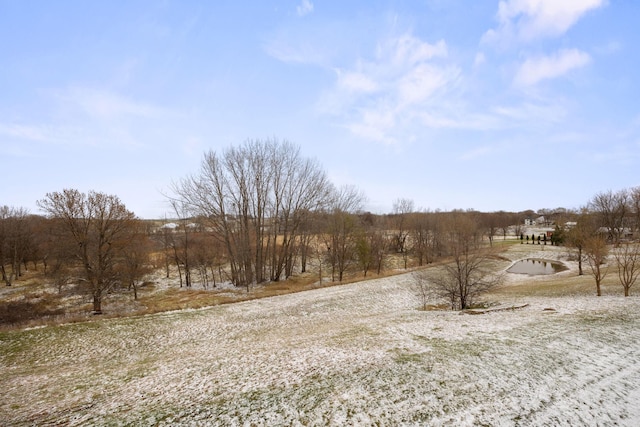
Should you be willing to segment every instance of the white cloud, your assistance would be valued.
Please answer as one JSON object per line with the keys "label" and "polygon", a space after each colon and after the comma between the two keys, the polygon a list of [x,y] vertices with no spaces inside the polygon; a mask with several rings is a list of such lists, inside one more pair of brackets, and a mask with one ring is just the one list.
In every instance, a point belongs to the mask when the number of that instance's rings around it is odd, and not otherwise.
{"label": "white cloud", "polygon": [[401,106],[408,105],[418,104],[430,98],[437,90],[446,86],[448,82],[456,76],[456,71],[452,71],[442,67],[438,67],[428,64],[419,64],[400,78],[397,85],[398,89],[398,101]]}
{"label": "white cloud", "polygon": [[491,146],[481,146],[479,147],[473,148],[462,153],[459,160],[468,161],[474,161],[479,158],[488,156],[493,151]]}
{"label": "white cloud", "polygon": [[449,109],[445,109],[438,111],[427,111],[421,112],[418,116],[425,127],[436,129],[465,129],[480,130],[484,131],[498,129],[504,127],[504,122],[501,118],[494,114],[468,112],[461,108],[453,112]]}
{"label": "white cloud", "polygon": [[62,145],[70,146],[76,144],[80,141],[83,143],[89,143],[89,136],[78,126],[58,121],[54,123],[38,123],[34,124],[0,123],[0,135],[11,141],[22,144],[31,148],[41,146],[29,143],[38,143]]}
{"label": "white cloud", "polygon": [[531,102],[526,102],[509,106],[497,106],[492,108],[491,112],[494,116],[503,120],[503,121],[519,127],[527,123],[532,124],[539,129],[544,124],[553,123],[557,124],[563,122],[566,118],[568,113],[566,107],[559,101],[553,98],[545,100],[537,100],[535,103]]}
{"label": "white cloud", "polygon": [[337,70],[338,78],[338,86],[349,92],[356,93],[371,93],[376,91],[380,86],[369,76],[360,72],[354,72]]}
{"label": "white cloud", "polygon": [[585,14],[590,11],[604,6],[608,2],[604,0],[504,0],[499,3],[497,15],[499,23],[498,28],[487,31],[483,37],[483,41],[495,43],[508,43],[513,39],[526,42],[536,39],[548,37],[556,37],[562,35],[571,27]]}
{"label": "white cloud", "polygon": [[346,128],[355,135],[368,140],[389,144],[397,142],[393,134],[393,130],[398,124],[398,112],[393,105],[389,105],[383,101],[379,101],[377,105],[360,109],[356,119],[346,125]]}
{"label": "white cloud", "polygon": [[534,85],[542,80],[556,78],[566,74],[571,70],[585,66],[592,60],[588,54],[577,49],[568,49],[560,51],[554,55],[528,59],[521,65],[516,74],[515,79],[516,84],[522,86],[529,86]]}
{"label": "white cloud", "polygon": [[287,63],[294,63],[316,65],[321,67],[330,68],[331,59],[335,53],[335,44],[318,42],[321,40],[326,40],[331,37],[335,37],[335,34],[327,34],[329,30],[324,28],[310,27],[305,29],[304,33],[298,29],[284,28],[277,31],[269,37],[268,37],[263,46],[264,51],[270,56],[280,61]]}
{"label": "white cloud", "polygon": [[48,141],[47,132],[43,131],[40,127],[23,125],[17,124],[8,124],[0,123],[0,135],[3,135],[21,140],[36,141]]}
{"label": "white cloud", "polygon": [[84,112],[90,116],[103,119],[121,116],[135,116],[149,118],[162,116],[168,112],[163,109],[159,108],[146,103],[142,103],[110,91],[101,89],[82,87],[73,87],[58,94],[59,98],[65,102],[78,106]]}
{"label": "white cloud", "polygon": [[[68,147],[99,146],[139,147],[144,145],[139,138],[142,133],[138,130],[154,122],[153,132],[162,133],[158,130],[175,119],[180,119],[181,115],[169,109],[141,102],[105,89],[76,86],[63,89],[44,91],[45,95],[53,99],[53,108],[49,116],[33,123],[0,123],[0,136],[10,141],[28,146],[35,150],[44,144]],[[46,104],[46,97],[42,102]]]}
{"label": "white cloud", "polygon": [[313,3],[309,0],[303,0],[301,4],[297,6],[296,11],[297,9],[297,14],[300,16],[304,16],[314,11],[314,7]]}
{"label": "white cloud", "polygon": [[482,65],[486,62],[486,57],[484,53],[482,52],[477,52],[474,59],[474,65],[473,63],[474,68],[480,67]]}
{"label": "white cloud", "polygon": [[379,142],[392,143],[406,138],[409,123],[414,120],[421,123],[420,115],[430,105],[438,104],[432,100],[442,91],[449,87],[459,78],[460,72],[457,67],[441,63],[448,53],[447,46],[443,39],[432,44],[424,41],[410,34],[404,34],[400,36],[387,39],[379,43],[372,58],[359,60],[352,67],[337,70],[337,81],[330,93],[324,95],[322,102],[324,112],[333,114],[341,120],[346,117],[347,123],[343,125],[354,134],[365,139]]}
{"label": "white cloud", "polygon": [[430,60],[435,57],[446,57],[448,52],[447,46],[444,40],[440,40],[434,44],[427,43],[411,35],[407,34],[396,38],[392,38],[378,45],[377,56],[379,61],[384,61],[396,67],[403,67],[412,66]]}

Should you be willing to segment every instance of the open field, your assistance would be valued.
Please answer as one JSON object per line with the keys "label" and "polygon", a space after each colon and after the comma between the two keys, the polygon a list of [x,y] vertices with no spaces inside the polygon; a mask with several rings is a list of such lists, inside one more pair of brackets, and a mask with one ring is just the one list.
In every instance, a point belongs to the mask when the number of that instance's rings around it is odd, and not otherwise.
{"label": "open field", "polygon": [[[573,262],[569,270],[547,278],[508,275],[507,283],[486,298],[501,307],[528,304],[525,308],[472,315],[446,311],[422,311],[410,288],[410,276],[404,275],[209,308],[5,332],[0,333],[0,424],[9,425],[407,425],[639,425],[640,414],[640,297],[622,298],[622,290],[611,275],[600,299],[594,296],[593,278],[576,276]],[[557,259],[565,256],[558,248],[514,245],[503,255],[511,261],[529,256]],[[507,259],[497,263],[500,270],[509,267]]]}

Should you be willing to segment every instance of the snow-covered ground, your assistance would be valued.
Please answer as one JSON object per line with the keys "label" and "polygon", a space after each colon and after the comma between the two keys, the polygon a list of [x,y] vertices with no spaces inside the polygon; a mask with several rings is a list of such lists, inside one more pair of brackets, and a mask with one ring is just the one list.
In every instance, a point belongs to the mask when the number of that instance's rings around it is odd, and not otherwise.
{"label": "snow-covered ground", "polygon": [[[406,275],[199,310],[176,312],[126,319],[118,319],[0,334],[0,425],[317,425],[489,425],[493,426],[532,425],[640,425],[640,298],[617,296],[524,297],[506,303],[530,304],[523,309],[475,315],[446,311],[418,311],[419,301],[412,293],[410,276]],[[560,252],[542,248],[546,258],[561,258]],[[509,275],[514,285],[534,278]],[[526,248],[515,248],[510,256],[517,260]]]}

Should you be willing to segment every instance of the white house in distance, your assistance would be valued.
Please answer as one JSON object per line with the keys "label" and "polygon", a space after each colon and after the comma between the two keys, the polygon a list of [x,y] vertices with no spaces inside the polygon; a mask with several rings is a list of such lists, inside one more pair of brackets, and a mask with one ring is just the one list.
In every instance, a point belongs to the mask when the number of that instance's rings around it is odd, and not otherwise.
{"label": "white house in distance", "polygon": [[547,221],[546,221],[544,216],[538,216],[540,217],[534,219],[530,218],[526,218],[524,221],[524,225],[527,226],[538,226],[547,225]]}

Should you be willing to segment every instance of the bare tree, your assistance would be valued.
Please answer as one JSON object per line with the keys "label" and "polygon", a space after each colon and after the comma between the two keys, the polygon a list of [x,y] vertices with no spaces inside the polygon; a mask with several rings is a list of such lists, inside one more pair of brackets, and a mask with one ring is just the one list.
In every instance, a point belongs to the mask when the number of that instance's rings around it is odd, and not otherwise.
{"label": "bare tree", "polygon": [[410,236],[412,243],[412,253],[417,259],[419,267],[431,263],[438,257],[442,256],[444,251],[443,238],[443,225],[446,221],[448,214],[441,212],[422,211],[411,214],[410,227]]}
{"label": "bare tree", "polygon": [[231,171],[227,170],[227,164],[232,162],[220,157],[214,152],[207,152],[205,156],[199,174],[184,179],[173,186],[174,197],[189,208],[193,214],[206,218],[206,222],[212,231],[212,235],[221,241],[228,256],[232,282],[238,286],[246,286],[248,290],[253,278],[253,265],[251,253],[251,233],[249,225],[250,219],[248,193],[242,173],[237,170],[242,164],[235,166]]}
{"label": "bare tree", "polygon": [[501,226],[501,221],[500,214],[496,212],[491,212],[489,213],[484,213],[480,215],[480,221],[491,246],[493,245],[493,240]]}
{"label": "bare tree", "polygon": [[[502,234],[504,240],[506,240],[507,235],[510,231],[511,227],[515,225],[514,218],[513,214],[503,211],[499,211],[494,213],[497,217],[498,227]],[[517,217],[515,220],[517,223]],[[520,234],[515,234],[518,235]]]}
{"label": "bare tree", "polygon": [[377,273],[380,274],[382,270],[386,251],[386,240],[382,231],[375,222],[372,215],[368,215],[372,219],[369,221],[361,221],[361,228],[357,237],[356,248],[357,258],[359,265],[362,270],[365,277],[370,269],[375,268]]}
{"label": "bare tree", "polygon": [[272,194],[269,198],[269,217],[275,221],[271,229],[270,241],[271,245],[271,274],[270,279],[276,281],[280,279],[283,271],[287,279],[292,273],[293,261],[303,234],[303,227],[312,213],[326,207],[329,201],[333,189],[325,173],[316,161],[302,158],[298,148],[288,143],[283,143],[273,147],[271,166],[273,173],[273,189]]}
{"label": "bare tree", "polygon": [[447,230],[447,249],[453,261],[444,266],[444,273],[432,279],[436,292],[441,296],[448,299],[452,309],[458,309],[463,310],[469,308],[477,299],[481,295],[500,283],[503,277],[493,274],[491,267],[491,253],[485,248],[480,247],[481,236],[477,222],[469,213],[454,213],[450,215]]}
{"label": "bare tree", "polygon": [[610,190],[596,194],[589,203],[589,208],[597,217],[599,221],[598,225],[606,230],[609,240],[615,244],[619,243],[624,232],[626,219],[629,212],[629,205],[630,199],[628,190],[622,190],[615,192]]}
{"label": "bare tree", "polygon": [[355,248],[357,261],[363,273],[363,276],[366,277],[369,270],[373,264],[374,260],[374,253],[372,247],[371,248],[370,236],[368,232],[362,229],[358,234]]}
{"label": "bare tree", "polygon": [[609,252],[609,248],[605,239],[605,238],[600,235],[594,235],[586,240],[584,247],[591,274],[596,282],[596,286],[597,296],[601,296],[601,285],[602,281],[606,276],[608,272],[608,267],[606,263]]}
{"label": "bare tree", "polygon": [[370,234],[369,238],[374,266],[378,275],[380,275],[384,267],[386,257],[388,241],[383,234],[382,230],[375,230]]}
{"label": "bare tree", "polygon": [[322,225],[321,215],[317,212],[310,212],[304,216],[300,223],[299,242],[299,248],[301,268],[301,272],[304,273],[307,271],[307,265],[308,261],[316,251],[314,244],[317,238],[317,235],[320,234]]}
{"label": "bare tree", "polygon": [[134,300],[138,300],[138,295],[139,283],[146,275],[151,273],[154,270],[150,264],[150,254],[152,249],[151,242],[146,233],[143,224],[137,219],[132,226],[129,243],[122,248],[122,260],[119,264],[118,268],[121,276],[122,285],[126,285],[129,290],[133,290]]}
{"label": "bare tree", "polygon": [[36,215],[27,215],[25,227],[26,232],[24,236],[25,246],[24,244],[22,259],[25,271],[28,269],[27,264],[31,263],[34,270],[38,270],[38,264],[42,259],[43,256],[42,251],[42,232],[43,226],[46,221],[46,218]]}
{"label": "bare tree", "polygon": [[396,252],[402,254],[405,269],[407,268],[408,254],[408,239],[410,232],[409,222],[410,220],[410,216],[414,211],[414,202],[410,199],[402,198],[394,201],[393,206],[393,213],[391,217],[393,220],[393,246]]}
{"label": "bare tree", "polygon": [[325,206],[332,189],[325,174],[316,162],[301,157],[298,148],[288,142],[268,141],[248,141],[242,146],[229,148],[221,155],[211,152],[205,154],[200,173],[184,179],[172,187],[176,198],[189,207],[193,216],[202,217],[210,231],[223,245],[227,254],[232,281],[238,286],[246,286],[248,291],[251,284],[271,280],[278,280],[291,274],[302,231],[302,226],[309,214]]}
{"label": "bare tree", "polygon": [[175,224],[167,222],[166,215],[165,217],[164,223],[160,230],[160,231],[155,237],[161,245],[162,249],[162,256],[165,269],[165,277],[168,279],[170,276],[170,267],[172,256],[172,244],[173,236],[171,235],[174,231],[172,227]]}
{"label": "bare tree", "polygon": [[[0,206],[0,271],[3,280],[7,286],[11,286],[14,280],[16,280],[22,275],[21,266],[25,258],[28,248],[31,243],[31,231],[29,221],[29,215],[27,210],[23,208],[17,208],[5,206]],[[7,272],[6,265],[10,265],[11,271]]]}
{"label": "bare tree", "polygon": [[76,245],[69,233],[64,232],[64,225],[62,220],[58,218],[43,218],[39,221],[35,231],[36,238],[43,266],[44,274],[48,279],[52,280],[59,293],[62,293],[64,287],[72,282],[72,278],[76,276],[75,272],[76,266],[74,250]]}
{"label": "bare tree", "polygon": [[172,200],[171,204],[177,217],[178,223],[176,228],[170,236],[170,245],[173,252],[174,261],[178,270],[180,283],[180,287],[184,286],[188,288],[192,287],[191,242],[191,235],[197,226],[189,215],[189,210],[183,201],[177,200]]}
{"label": "bare tree", "polygon": [[414,294],[420,301],[422,310],[427,310],[431,299],[433,296],[433,289],[426,271],[422,270],[411,273],[411,278],[410,287]]}
{"label": "bare tree", "polygon": [[135,232],[135,215],[127,209],[117,196],[92,191],[86,194],[72,189],[66,189],[61,192],[47,193],[46,197],[38,202],[39,207],[51,217],[60,221],[63,241],[73,241],[73,247],[68,248],[79,264],[83,274],[82,278],[93,298],[93,313],[98,314],[102,313],[102,302],[104,295],[118,283],[120,278],[116,267]]}
{"label": "bare tree", "polygon": [[576,249],[578,264],[578,275],[583,275],[583,263],[585,256],[585,249],[588,242],[591,238],[597,234],[598,230],[597,224],[593,215],[585,208],[583,208],[577,218],[576,225],[565,232],[565,240],[568,247]]}
{"label": "bare tree", "polygon": [[631,226],[635,237],[637,238],[638,234],[640,231],[640,186],[637,186],[630,189],[629,191],[630,205],[630,209],[632,217],[632,224]]}
{"label": "bare tree", "polygon": [[520,214],[515,213],[510,215],[510,221],[509,221],[513,227],[514,234],[519,237],[525,232],[524,222]]}
{"label": "bare tree", "polygon": [[356,256],[357,238],[360,226],[358,217],[355,213],[360,210],[364,200],[364,196],[352,186],[343,186],[335,192],[331,202],[331,210],[327,217],[326,230],[324,234],[325,244],[327,251],[327,257],[332,269],[332,281],[335,281],[337,276],[339,281],[343,281],[343,276],[345,272],[356,260]]}
{"label": "bare tree", "polygon": [[614,251],[614,255],[618,269],[618,275],[620,282],[623,287],[625,297],[629,295],[630,288],[634,285],[640,273],[640,250],[637,244],[631,243],[623,243]]}
{"label": "bare tree", "polygon": [[433,230],[430,229],[431,221],[430,223],[431,215],[427,212],[414,212],[410,218],[410,235],[412,242],[412,251],[415,257],[418,261],[418,266],[423,266],[425,262],[430,263],[429,254],[429,240]]}

